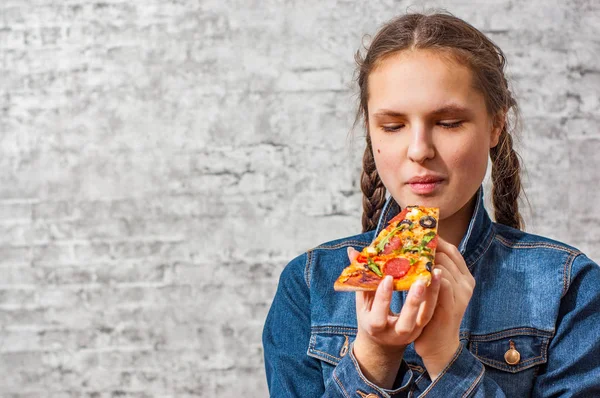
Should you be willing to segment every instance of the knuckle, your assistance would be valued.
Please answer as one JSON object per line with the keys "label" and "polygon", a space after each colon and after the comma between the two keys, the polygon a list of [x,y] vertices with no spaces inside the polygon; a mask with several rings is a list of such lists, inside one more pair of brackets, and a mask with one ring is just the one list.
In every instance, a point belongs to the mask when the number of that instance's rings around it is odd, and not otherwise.
{"label": "knuckle", "polygon": [[412,327],[410,327],[407,325],[403,324],[399,324],[396,328],[396,333],[400,335],[408,335],[412,333]]}
{"label": "knuckle", "polygon": [[364,326],[365,333],[366,332],[368,335],[373,336],[374,334],[373,326],[372,324],[368,324]]}
{"label": "knuckle", "polygon": [[450,251],[452,255],[456,255],[459,256],[460,254],[460,252],[456,246],[452,245],[450,249]]}
{"label": "knuckle", "polygon": [[474,279],[475,278],[469,277],[471,278],[467,278],[466,283],[468,287],[471,292],[474,291],[475,285],[476,287],[476,283]]}
{"label": "knuckle", "polygon": [[389,307],[389,306],[391,302],[391,298],[385,297],[380,297],[378,300],[380,305],[385,308]]}
{"label": "knuckle", "polygon": [[370,325],[369,329],[370,331],[371,336],[380,332],[384,329],[385,325],[381,320],[373,320]]}
{"label": "knuckle", "polygon": [[422,300],[421,298],[415,296],[411,296],[409,300],[407,300],[408,304],[413,307],[417,307],[421,304]]}

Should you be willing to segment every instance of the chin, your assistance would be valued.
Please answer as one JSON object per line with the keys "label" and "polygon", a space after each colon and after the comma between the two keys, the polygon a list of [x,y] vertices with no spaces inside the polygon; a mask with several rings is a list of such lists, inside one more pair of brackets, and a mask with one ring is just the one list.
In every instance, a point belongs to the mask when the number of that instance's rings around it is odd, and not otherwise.
{"label": "chin", "polygon": [[428,196],[409,194],[411,195],[405,195],[399,203],[402,208],[411,205],[419,205],[427,207],[439,207],[440,203],[439,197],[433,196]]}

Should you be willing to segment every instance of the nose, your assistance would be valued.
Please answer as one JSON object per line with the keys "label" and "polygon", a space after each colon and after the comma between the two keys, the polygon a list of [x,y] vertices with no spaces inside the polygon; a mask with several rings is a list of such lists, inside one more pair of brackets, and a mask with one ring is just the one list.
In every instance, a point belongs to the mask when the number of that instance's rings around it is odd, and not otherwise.
{"label": "nose", "polygon": [[418,163],[422,163],[428,159],[432,159],[435,155],[435,149],[433,145],[431,131],[424,125],[419,126],[412,126],[411,139],[408,149],[408,158],[413,161]]}

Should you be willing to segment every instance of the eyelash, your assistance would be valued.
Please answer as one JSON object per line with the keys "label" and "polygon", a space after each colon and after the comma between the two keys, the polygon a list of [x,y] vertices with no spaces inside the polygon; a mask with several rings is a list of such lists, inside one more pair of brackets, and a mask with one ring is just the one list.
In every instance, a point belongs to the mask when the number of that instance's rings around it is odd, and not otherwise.
{"label": "eyelash", "polygon": [[[438,123],[439,126],[446,129],[454,129],[460,127],[463,123],[463,121],[456,121],[458,122],[446,123]],[[382,129],[387,132],[394,132],[400,130],[405,125],[401,124],[403,125],[386,126],[382,126]]]}
{"label": "eyelash", "polygon": [[452,129],[460,127],[463,123],[463,121],[455,121],[457,122],[447,123],[439,123],[440,126],[447,129]]}

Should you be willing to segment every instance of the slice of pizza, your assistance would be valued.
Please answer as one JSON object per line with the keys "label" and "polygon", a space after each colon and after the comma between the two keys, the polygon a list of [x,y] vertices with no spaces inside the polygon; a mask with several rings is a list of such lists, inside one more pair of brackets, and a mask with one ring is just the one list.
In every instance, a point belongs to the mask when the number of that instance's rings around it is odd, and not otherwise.
{"label": "slice of pizza", "polygon": [[365,247],[351,264],[345,268],[334,284],[334,290],[339,291],[375,290],[386,275],[393,276],[393,290],[408,290],[415,281],[423,279],[428,287],[431,282],[431,275],[434,264],[435,252],[437,245],[437,232],[440,209],[420,206],[407,206],[398,215],[394,217],[369,246]]}

